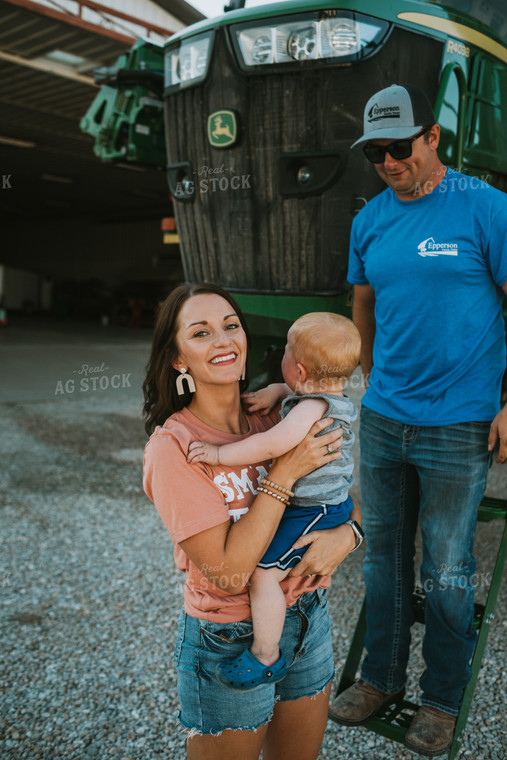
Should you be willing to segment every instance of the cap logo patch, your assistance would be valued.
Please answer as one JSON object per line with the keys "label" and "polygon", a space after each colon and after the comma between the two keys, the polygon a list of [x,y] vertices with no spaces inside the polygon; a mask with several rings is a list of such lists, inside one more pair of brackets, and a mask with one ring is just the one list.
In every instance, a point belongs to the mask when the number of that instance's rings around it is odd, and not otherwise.
{"label": "cap logo patch", "polygon": [[368,112],[368,121],[372,122],[384,119],[400,118],[400,106],[393,106],[381,107],[374,103]]}

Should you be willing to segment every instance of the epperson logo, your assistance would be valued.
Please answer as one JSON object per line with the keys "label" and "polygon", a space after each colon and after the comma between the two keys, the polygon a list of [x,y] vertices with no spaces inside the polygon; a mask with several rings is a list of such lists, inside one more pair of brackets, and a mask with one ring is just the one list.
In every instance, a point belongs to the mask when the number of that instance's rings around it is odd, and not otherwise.
{"label": "epperson logo", "polygon": [[423,241],[418,246],[418,254],[423,257],[428,256],[437,256],[441,255],[458,256],[458,243],[436,243],[433,237],[430,237]]}
{"label": "epperson logo", "polygon": [[400,118],[400,106],[395,106],[379,107],[376,103],[371,106],[368,112],[368,121],[371,122],[377,121],[383,119]]}

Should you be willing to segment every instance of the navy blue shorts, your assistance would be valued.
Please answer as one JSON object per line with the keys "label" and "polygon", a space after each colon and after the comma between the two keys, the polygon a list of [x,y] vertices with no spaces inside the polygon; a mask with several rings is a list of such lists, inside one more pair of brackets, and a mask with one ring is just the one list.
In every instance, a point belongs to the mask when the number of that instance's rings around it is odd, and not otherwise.
{"label": "navy blue shorts", "polygon": [[322,504],[308,507],[287,506],[272,541],[265,554],[257,565],[265,569],[275,567],[284,570],[297,564],[309,547],[293,550],[292,546],[299,537],[312,531],[334,528],[348,520],[353,507],[352,499],[349,495],[345,501],[337,505],[326,505]]}

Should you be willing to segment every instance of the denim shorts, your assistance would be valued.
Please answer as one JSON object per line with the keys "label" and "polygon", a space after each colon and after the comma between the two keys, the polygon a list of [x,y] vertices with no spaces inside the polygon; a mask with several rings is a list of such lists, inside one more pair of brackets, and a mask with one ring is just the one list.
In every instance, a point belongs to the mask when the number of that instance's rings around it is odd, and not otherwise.
{"label": "denim shorts", "polygon": [[227,729],[242,730],[255,730],[269,721],[272,716],[275,700],[287,701],[315,695],[323,691],[334,676],[333,656],[326,591],[320,588],[313,592],[303,594],[293,606],[288,608],[280,646],[284,653],[288,667],[287,674],[283,680],[275,684],[266,684],[244,692],[228,688],[219,682],[215,674],[217,665],[234,658],[253,643],[252,620],[230,623],[218,623],[191,617],[182,610],[178,624],[178,636],[173,660],[177,668],[180,705],[179,720],[186,729],[198,734],[218,734]]}

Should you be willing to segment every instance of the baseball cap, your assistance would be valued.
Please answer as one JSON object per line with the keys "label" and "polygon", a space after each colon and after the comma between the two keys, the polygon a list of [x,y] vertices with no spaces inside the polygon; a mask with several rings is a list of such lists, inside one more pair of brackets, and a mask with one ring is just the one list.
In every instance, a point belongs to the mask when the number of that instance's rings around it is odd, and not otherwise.
{"label": "baseball cap", "polygon": [[430,100],[424,92],[413,86],[394,84],[371,95],[364,109],[364,135],[352,144],[352,148],[364,142],[375,139],[403,139],[411,137],[424,127],[432,125],[436,122]]}

